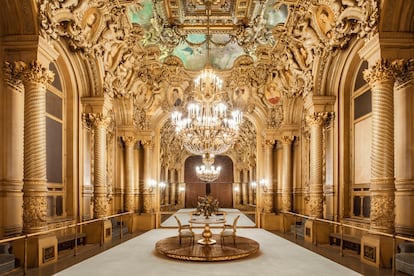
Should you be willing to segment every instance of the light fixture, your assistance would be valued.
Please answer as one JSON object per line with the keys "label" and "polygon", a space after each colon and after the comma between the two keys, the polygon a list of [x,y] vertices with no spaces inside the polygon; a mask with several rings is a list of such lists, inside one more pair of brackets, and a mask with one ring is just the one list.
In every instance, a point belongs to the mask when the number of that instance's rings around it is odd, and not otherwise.
{"label": "light fixture", "polygon": [[266,179],[262,179],[259,181],[260,185],[265,193],[267,192],[267,183]]}
{"label": "light fixture", "polygon": [[221,170],[220,166],[216,167],[213,165],[214,161],[214,155],[212,155],[208,153],[204,154],[203,155],[203,165],[199,166],[196,167],[196,174],[199,179],[206,182],[210,183],[216,180],[219,176]]}
{"label": "light fixture", "polygon": [[159,186],[162,192],[166,187],[168,185],[164,182],[160,182]]}
{"label": "light fixture", "polygon": [[155,188],[157,183],[154,179],[150,179],[149,182],[149,187],[148,191],[151,193],[153,192],[154,188]]}
{"label": "light fixture", "polygon": [[258,182],[254,181],[253,182],[252,181],[250,185],[252,189],[254,191],[255,191],[257,187],[257,183]]}
{"label": "light fixture", "polygon": [[207,24],[207,62],[206,66],[199,76],[194,81],[194,95],[193,100],[186,105],[186,110],[184,114],[179,110],[175,110],[171,116],[172,123],[175,127],[176,133],[181,140],[187,151],[194,154],[201,155],[206,153],[215,154],[220,154],[226,152],[233,144],[237,135],[242,118],[242,112],[238,110],[230,110],[228,105],[222,98],[222,86],[223,82],[214,72],[210,65],[210,25],[211,1],[206,2]]}

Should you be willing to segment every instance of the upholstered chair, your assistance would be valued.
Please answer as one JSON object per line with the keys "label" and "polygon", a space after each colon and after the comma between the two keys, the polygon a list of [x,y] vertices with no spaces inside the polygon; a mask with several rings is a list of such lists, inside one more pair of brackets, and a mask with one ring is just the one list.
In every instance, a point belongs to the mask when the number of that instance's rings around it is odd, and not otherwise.
{"label": "upholstered chair", "polygon": [[224,224],[223,229],[220,234],[221,238],[221,245],[225,244],[224,243],[224,239],[227,237],[232,237],[233,239],[233,243],[235,246],[236,240],[236,236],[237,224],[240,217],[240,215],[238,215],[234,220],[232,224]]}
{"label": "upholstered chair", "polygon": [[190,224],[182,224],[180,220],[177,216],[174,216],[178,224],[178,232],[179,244],[181,245],[183,237],[184,238],[190,238],[191,242],[191,244],[194,244],[194,239],[195,235]]}

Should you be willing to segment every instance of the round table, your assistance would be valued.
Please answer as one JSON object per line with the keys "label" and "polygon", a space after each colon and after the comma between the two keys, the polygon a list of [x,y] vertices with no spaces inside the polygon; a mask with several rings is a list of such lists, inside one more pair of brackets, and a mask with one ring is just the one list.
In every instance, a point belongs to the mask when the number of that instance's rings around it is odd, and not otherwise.
{"label": "round table", "polygon": [[207,217],[194,218],[190,219],[189,222],[191,224],[205,224],[202,234],[203,239],[196,241],[200,244],[205,245],[211,245],[216,243],[216,240],[212,239],[211,238],[213,234],[212,233],[210,229],[210,224],[223,224],[227,221],[223,218],[220,218],[216,217],[212,216],[214,217],[210,217],[206,218]]}

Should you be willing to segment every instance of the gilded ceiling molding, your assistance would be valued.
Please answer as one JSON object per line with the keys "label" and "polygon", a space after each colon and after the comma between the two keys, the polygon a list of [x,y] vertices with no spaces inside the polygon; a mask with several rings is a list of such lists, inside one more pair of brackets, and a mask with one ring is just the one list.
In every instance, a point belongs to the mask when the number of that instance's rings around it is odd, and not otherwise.
{"label": "gilded ceiling molding", "polygon": [[[277,70],[282,83],[286,86],[298,91],[298,88],[304,88],[302,93],[304,97],[313,90],[314,82],[311,76],[322,74],[328,63],[326,59],[336,52],[334,51],[346,47],[351,38],[357,35],[361,38],[365,37],[369,38],[378,32],[378,0],[372,0],[367,1],[357,0],[346,1],[330,0],[320,0],[294,1],[286,0],[279,3],[288,5],[289,9],[289,16],[286,24],[274,26],[273,33],[277,44],[275,48],[280,52],[280,65],[285,64],[290,64],[284,68],[278,67]],[[292,83],[296,80],[300,81],[296,83]],[[289,92],[293,89],[285,89]],[[317,67],[313,66],[317,62]],[[317,72],[311,72],[317,69]]]}
{"label": "gilded ceiling molding", "polygon": [[139,10],[143,8],[139,1],[110,1],[95,0],[82,2],[74,1],[41,1],[39,14],[42,28],[42,34],[46,37],[57,39],[61,37],[66,37],[73,50],[78,50],[84,56],[85,60],[96,59],[97,63],[90,63],[89,67],[94,71],[94,78],[100,77],[105,93],[112,97],[128,98],[132,96],[138,85],[142,82],[146,82],[152,86],[157,85],[162,78],[163,74],[162,66],[159,62],[160,51],[158,47],[153,46],[144,48],[138,43],[144,36],[143,29],[137,24],[131,24],[126,14],[127,9]]}

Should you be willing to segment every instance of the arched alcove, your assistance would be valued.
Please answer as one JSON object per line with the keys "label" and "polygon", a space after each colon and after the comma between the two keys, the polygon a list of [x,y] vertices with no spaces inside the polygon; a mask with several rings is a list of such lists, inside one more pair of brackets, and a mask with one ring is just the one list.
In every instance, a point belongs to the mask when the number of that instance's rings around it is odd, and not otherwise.
{"label": "arched alcove", "polygon": [[209,191],[211,195],[219,201],[219,207],[224,208],[233,208],[233,195],[232,186],[234,181],[233,168],[233,161],[227,156],[218,155],[220,156],[215,156],[214,166],[221,166],[221,172],[219,178],[211,183],[207,183],[199,179],[196,174],[195,169],[198,166],[202,164],[202,156],[191,156],[187,158],[185,162],[184,181],[186,183],[185,206],[187,208],[196,208],[198,196],[204,196]]}

